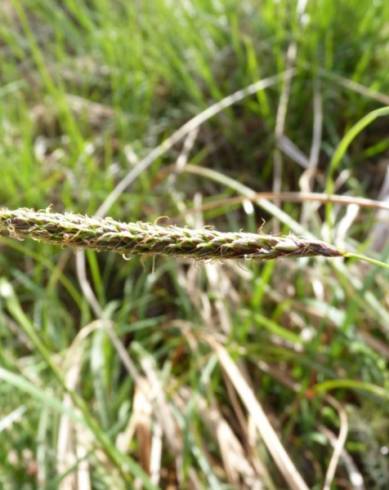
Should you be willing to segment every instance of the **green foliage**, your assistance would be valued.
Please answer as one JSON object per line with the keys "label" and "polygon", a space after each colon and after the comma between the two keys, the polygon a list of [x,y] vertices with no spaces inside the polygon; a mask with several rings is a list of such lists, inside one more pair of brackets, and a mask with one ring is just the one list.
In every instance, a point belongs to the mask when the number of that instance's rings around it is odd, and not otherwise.
{"label": "green foliage", "polygon": [[[0,238],[0,431],[0,488],[61,488],[84,471],[95,489],[128,488],[138,476],[153,485],[145,473],[144,444],[163,430],[160,487],[189,488],[194,481],[202,488],[254,488],[253,475],[268,488],[285,488],[284,481],[237,397],[231,380],[222,369],[211,340],[222,343],[242,371],[271,421],[289,455],[310,488],[322,488],[332,451],[325,428],[337,436],[340,418],[332,399],[348,413],[350,429],[345,449],[365,480],[365,488],[384,489],[388,483],[388,358],[388,271],[357,262],[304,259],[256,264],[191,263],[165,258],[123,261],[117,254],[86,254],[86,277],[99,303],[93,311],[72,252],[47,245]],[[311,0],[301,17],[297,1],[173,0],[135,1],[113,0],[3,0],[0,4],[0,207],[66,210],[93,215],[118,182],[146,155],[188,120],[222,98],[259,80],[285,71],[287,48],[294,42],[297,50],[283,134],[309,159],[315,116],[321,106],[322,122],[319,159],[311,190],[377,198],[383,186],[388,158],[387,117],[374,118],[387,112],[389,85],[387,64],[389,8],[387,0]],[[179,143],[155,160],[114,203],[108,215],[125,222],[152,221],[163,215],[181,226],[211,225],[226,231],[272,232],[277,222],[283,232],[327,240],[332,237],[356,254],[367,253],[387,263],[388,250],[370,248],[377,237],[377,210],[361,208],[353,220],[349,208],[332,204],[326,211],[312,203],[283,203],[279,209],[253,195],[273,188],[275,129],[283,81],[230,106],[202,125],[188,157],[191,166],[173,166],[189,141]],[[282,190],[298,190],[305,170],[289,153],[283,155]],[[351,475],[342,458],[331,488],[342,488]],[[240,459],[237,481],[228,453]],[[230,196],[242,196],[240,203],[228,204]]]}

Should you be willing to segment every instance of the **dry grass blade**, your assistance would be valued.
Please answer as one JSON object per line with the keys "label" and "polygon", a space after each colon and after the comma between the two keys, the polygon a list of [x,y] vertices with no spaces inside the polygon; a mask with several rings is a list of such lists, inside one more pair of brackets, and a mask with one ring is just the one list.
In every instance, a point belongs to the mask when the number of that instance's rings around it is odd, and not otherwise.
{"label": "dry grass blade", "polygon": [[339,247],[343,247],[346,243],[346,239],[353,224],[358,217],[360,208],[357,204],[351,204],[347,206],[344,216],[340,220],[336,226],[334,227],[335,239],[336,242]]}
{"label": "dry grass blade", "polygon": [[21,405],[10,413],[0,419],[0,433],[8,429],[22,417],[26,410],[26,406],[25,405]]}
{"label": "dry grass blade", "polygon": [[[209,202],[201,206],[201,210],[204,211],[221,207],[227,205],[241,204],[247,201],[255,201],[261,199],[277,200],[281,201],[303,203],[307,201],[318,202],[323,204],[330,203],[342,205],[349,205],[354,204],[364,208],[377,209],[385,211],[389,211],[389,202],[384,200],[380,201],[362,197],[342,195],[311,192],[300,192],[286,191],[277,193],[271,192],[260,192],[256,193],[251,197],[235,196],[237,197],[226,198]],[[192,209],[187,212],[194,212]]]}
{"label": "dry grass blade", "polygon": [[[365,490],[364,480],[362,475],[347,451],[343,448],[340,456],[343,463],[348,472],[350,481],[351,488],[354,490]],[[319,427],[321,433],[325,435],[330,442],[333,447],[335,448],[338,442],[338,440],[334,434],[324,426]]]}
{"label": "dry grass blade", "polygon": [[108,218],[104,219],[93,218],[69,213],[62,214],[43,211],[39,212],[28,209],[8,210],[3,208],[0,212],[0,234],[6,234],[17,239],[33,238],[38,241],[64,246],[102,251],[111,251],[124,255],[166,255],[190,257],[196,259],[272,259],[282,257],[306,257],[315,256],[336,257],[343,256],[342,252],[323,242],[290,236],[277,236],[238,232],[221,232],[207,228],[193,229],[144,223],[122,223]]}
{"label": "dry grass blade", "polygon": [[122,179],[108,196],[98,210],[96,215],[101,217],[105,215],[116,201],[124,190],[142,173],[155,161],[162,156],[181,140],[190,133],[220,112],[229,107],[239,102],[247,97],[276,84],[283,78],[288,79],[293,76],[294,70],[288,70],[283,73],[260,80],[232,94],[217,102],[198,114],[178,129],[169,137],[156,147],[143,159]]}
{"label": "dry grass blade", "polygon": [[[313,108],[313,134],[311,147],[308,166],[307,170],[302,175],[299,181],[300,187],[303,192],[311,192],[319,161],[320,151],[322,139],[323,119],[322,95],[320,89],[320,81],[317,80],[314,87]],[[312,210],[312,206],[307,203],[304,203],[301,219],[303,223],[306,223],[308,216]]]}
{"label": "dry grass blade", "polygon": [[[377,212],[376,217],[377,221],[371,232],[371,237],[372,249],[378,251],[383,251],[385,247],[389,240],[389,214],[385,214],[383,210],[381,209]],[[381,202],[387,206],[387,209],[389,209],[389,161],[386,162],[387,166],[381,189],[379,195]]]}
{"label": "dry grass blade", "polygon": [[[320,426],[320,430],[329,440],[334,449],[326,474],[324,483],[323,490],[330,490],[340,458],[342,459],[347,467],[350,477],[350,481],[354,488],[360,490],[364,489],[363,479],[356,468],[354,463],[351,458],[346,452],[344,448],[346,442],[348,431],[348,419],[345,409],[332,397],[328,395],[324,399],[339,413],[340,427],[339,435],[337,439],[325,426]],[[285,386],[296,392],[301,392],[301,386],[296,383],[285,373],[273,366],[269,366],[266,362],[260,361],[258,367],[276,379]]]}
{"label": "dry grass blade", "polygon": [[345,88],[377,101],[384,105],[389,105],[389,96],[375,90],[369,88],[359,83],[321,68],[319,68],[319,73],[326,78],[334,81]]}
{"label": "dry grass blade", "polygon": [[335,474],[344,446],[346,442],[348,431],[348,422],[347,415],[344,409],[333,397],[327,396],[326,399],[337,411],[339,415],[340,427],[339,435],[334,446],[334,451],[329,464],[326,474],[323,490],[330,490]]}
{"label": "dry grass blade", "polygon": [[[284,76],[276,117],[275,136],[278,143],[284,134],[286,123],[286,118],[291,90],[292,78]],[[273,159],[274,163],[273,170],[273,192],[280,192],[282,184],[283,162],[282,154],[278,146],[274,152]],[[289,45],[286,54],[285,64],[287,68],[287,71],[294,69],[296,63],[298,52],[298,43],[293,39]],[[306,0],[298,0],[296,10],[298,22],[300,26],[303,31],[304,25],[303,20],[307,2]],[[279,222],[274,222],[273,231],[278,232],[279,230]],[[276,200],[276,204],[279,205],[279,204]]]}
{"label": "dry grass blade", "polygon": [[146,375],[150,386],[154,404],[154,407],[161,425],[163,428],[169,445],[176,455],[180,455],[182,451],[182,438],[179,427],[176,422],[166,396],[164,388],[159,378],[152,360],[149,356],[143,355],[140,360],[140,363]]}
{"label": "dry grass blade", "polygon": [[75,254],[76,264],[76,271],[78,280],[83,294],[85,298],[88,302],[91,307],[97,318],[103,318],[103,311],[98,301],[88,280],[87,276],[85,259],[83,250],[77,250]]}
{"label": "dry grass blade", "polygon": [[[80,436],[82,428],[76,426],[69,416],[64,414],[61,418],[59,425],[57,447],[57,469],[59,474],[66,474],[66,475],[61,481],[59,485],[60,490],[76,489],[81,488],[87,490],[91,488],[89,464],[87,460],[79,461],[79,455],[86,455],[85,436],[88,441],[88,434],[84,433],[81,439]],[[76,341],[68,352],[65,378],[65,382],[68,390],[75,390],[78,384],[82,363],[82,356],[83,352],[81,343]],[[64,406],[69,407],[73,407],[73,401],[68,393],[64,395]],[[74,466],[75,470],[67,474],[68,469]],[[90,327],[85,327],[88,331]],[[82,486],[79,485],[82,480]]]}
{"label": "dry grass blade", "polygon": [[161,476],[162,445],[162,440],[163,432],[160,423],[156,421],[154,424],[152,438],[151,446],[150,463],[150,477],[153,484],[157,486],[159,484]]}
{"label": "dry grass blade", "polygon": [[147,391],[148,383],[141,387],[137,385],[135,390],[133,406],[134,428],[138,444],[139,461],[145,472],[150,474],[151,447],[152,443],[152,406],[150,401],[145,394]]}
{"label": "dry grass blade", "polygon": [[266,415],[251,389],[224,347],[209,337],[208,341],[218,355],[219,361],[234,386],[247,410],[253,419],[257,429],[273,459],[288,485],[292,490],[309,490],[303,479],[288,455],[279,438],[269,421]]}
{"label": "dry grass blade", "polygon": [[305,154],[295,145],[291,139],[284,135],[282,135],[278,142],[279,147],[282,152],[292,160],[302,167],[302,168],[307,169],[309,165],[309,161]]}
{"label": "dry grass blade", "polygon": [[184,388],[180,390],[180,397],[177,401],[178,406],[183,410],[185,406],[194,395],[195,397],[197,406],[206,425],[217,441],[219,446],[224,468],[229,482],[236,488],[246,488],[252,490],[261,490],[265,487],[262,482],[264,478],[256,472],[250,461],[249,461],[240,441],[235,434],[227,421],[221,414],[216,405],[209,405],[205,399],[197,394],[193,395],[189,389]]}
{"label": "dry grass blade", "polygon": [[[275,137],[278,143],[284,134],[288,104],[291,88],[291,77],[284,76],[283,80],[283,84],[276,116]],[[274,151],[273,162],[274,160],[273,173],[273,192],[281,192],[283,162],[282,155],[278,146]],[[293,69],[297,54],[297,44],[293,41],[288,47],[286,55],[286,64],[288,71]],[[278,232],[279,226],[279,222],[274,222],[274,230]]]}

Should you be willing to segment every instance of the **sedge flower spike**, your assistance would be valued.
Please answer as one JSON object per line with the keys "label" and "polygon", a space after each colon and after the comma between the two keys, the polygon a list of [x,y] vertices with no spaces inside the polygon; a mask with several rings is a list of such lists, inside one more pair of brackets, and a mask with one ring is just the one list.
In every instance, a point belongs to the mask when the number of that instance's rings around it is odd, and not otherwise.
{"label": "sedge flower spike", "polygon": [[22,208],[17,210],[0,209],[0,234],[19,239],[30,238],[39,241],[64,246],[102,251],[116,252],[124,256],[141,255],[163,255],[180,256],[198,259],[272,259],[280,257],[306,257],[315,256],[336,257],[344,254],[327,243],[291,236],[276,236],[259,233],[231,232],[223,232],[208,228],[191,229],[169,225],[165,226],[140,222],[124,223],[108,218],[95,218],[69,213],[60,214],[47,211],[37,211]]}

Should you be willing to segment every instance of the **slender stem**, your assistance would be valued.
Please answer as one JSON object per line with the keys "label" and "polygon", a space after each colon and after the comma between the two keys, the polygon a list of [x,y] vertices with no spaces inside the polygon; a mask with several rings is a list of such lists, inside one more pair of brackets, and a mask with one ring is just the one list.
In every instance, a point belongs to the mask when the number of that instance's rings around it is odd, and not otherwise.
{"label": "slender stem", "polygon": [[344,252],[343,256],[346,258],[353,258],[373,264],[382,268],[389,269],[389,264],[365,255],[352,252]]}

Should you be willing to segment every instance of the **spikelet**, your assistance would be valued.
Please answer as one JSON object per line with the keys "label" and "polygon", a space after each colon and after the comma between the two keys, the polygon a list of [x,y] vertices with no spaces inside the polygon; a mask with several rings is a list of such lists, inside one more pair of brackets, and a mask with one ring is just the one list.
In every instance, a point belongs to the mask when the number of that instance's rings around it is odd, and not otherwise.
{"label": "spikelet", "polygon": [[270,259],[281,257],[302,257],[317,256],[334,257],[344,255],[339,250],[323,242],[304,239],[293,236],[278,236],[240,232],[222,232],[207,228],[193,229],[139,222],[127,223],[118,222],[110,218],[100,219],[69,213],[62,214],[21,208],[16,210],[0,209],[0,234],[20,239],[30,238],[43,242],[64,246],[102,251],[114,251],[124,256],[143,255],[165,255],[189,257],[196,259]]}

